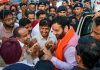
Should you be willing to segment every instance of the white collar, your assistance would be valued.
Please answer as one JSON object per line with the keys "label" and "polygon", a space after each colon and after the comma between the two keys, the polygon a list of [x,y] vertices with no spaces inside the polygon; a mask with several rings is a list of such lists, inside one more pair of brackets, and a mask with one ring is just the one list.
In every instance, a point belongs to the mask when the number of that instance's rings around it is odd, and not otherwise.
{"label": "white collar", "polygon": [[23,44],[19,39],[18,41],[20,44],[21,48],[25,47],[24,46],[24,42]]}

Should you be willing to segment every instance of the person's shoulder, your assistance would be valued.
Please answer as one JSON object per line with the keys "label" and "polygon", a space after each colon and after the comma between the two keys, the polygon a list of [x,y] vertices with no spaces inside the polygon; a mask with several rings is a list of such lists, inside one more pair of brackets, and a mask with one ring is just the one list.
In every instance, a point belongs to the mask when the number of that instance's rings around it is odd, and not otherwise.
{"label": "person's shoulder", "polygon": [[31,39],[41,40],[43,38],[40,33],[31,37],[33,38]]}
{"label": "person's shoulder", "polygon": [[77,66],[74,66],[76,67],[72,67],[74,68],[70,70],[86,70],[88,69],[81,68]]}
{"label": "person's shoulder", "polygon": [[2,22],[0,22],[0,30],[3,30],[4,27]]}
{"label": "person's shoulder", "polygon": [[75,14],[73,14],[68,18],[75,18]]}
{"label": "person's shoulder", "polygon": [[6,66],[5,62],[4,61],[0,55],[0,70],[2,70],[2,68]]}
{"label": "person's shoulder", "polygon": [[78,41],[79,39],[79,37],[75,32],[71,40],[74,41]]}
{"label": "person's shoulder", "polygon": [[38,35],[35,35],[31,37],[33,38],[31,39],[38,38]]}
{"label": "person's shoulder", "polygon": [[100,70],[100,67],[96,67],[91,70]]}
{"label": "person's shoulder", "polygon": [[34,68],[28,65],[21,63],[17,63],[9,65],[2,70],[23,70],[21,69],[26,70],[34,70]]}

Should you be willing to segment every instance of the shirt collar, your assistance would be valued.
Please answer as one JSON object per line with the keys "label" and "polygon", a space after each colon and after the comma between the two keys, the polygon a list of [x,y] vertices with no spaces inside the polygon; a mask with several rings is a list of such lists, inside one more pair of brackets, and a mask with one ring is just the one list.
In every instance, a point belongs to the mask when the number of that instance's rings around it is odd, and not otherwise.
{"label": "shirt collar", "polygon": [[[40,32],[40,39],[42,40],[46,40],[44,37],[43,39],[43,37]],[[50,39],[51,38],[50,35],[50,33],[48,37],[47,40]]]}
{"label": "shirt collar", "polygon": [[25,47],[24,46],[24,42],[23,44],[22,42],[18,40],[20,44],[21,48]]}

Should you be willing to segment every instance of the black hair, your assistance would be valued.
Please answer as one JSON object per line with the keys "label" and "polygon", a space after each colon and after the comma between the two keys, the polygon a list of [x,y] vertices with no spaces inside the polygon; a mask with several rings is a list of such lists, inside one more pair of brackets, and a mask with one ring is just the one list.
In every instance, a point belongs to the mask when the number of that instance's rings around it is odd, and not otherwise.
{"label": "black hair", "polygon": [[2,20],[9,15],[12,15],[12,12],[9,10],[4,10],[0,11],[0,19]]}
{"label": "black hair", "polygon": [[46,5],[46,2],[40,2],[39,1],[38,6],[43,5],[47,6]]}
{"label": "black hair", "polygon": [[35,5],[36,7],[36,4],[34,3],[29,3],[29,5]]}
{"label": "black hair", "polygon": [[69,2],[66,0],[63,0],[63,3],[65,1],[67,3]]}
{"label": "black hair", "polygon": [[29,11],[25,13],[25,15],[27,18],[29,14],[34,14],[35,16],[35,12],[33,11],[29,12],[31,11]]}
{"label": "black hair", "polygon": [[43,19],[39,22],[39,26],[46,26],[51,27],[51,22],[49,18],[45,18]]}
{"label": "black hair", "polygon": [[[97,42],[93,37],[89,36],[85,36],[81,38],[80,37],[78,45],[76,47],[77,56],[78,54],[81,58],[84,66],[89,69],[92,69],[99,60],[100,58],[100,48],[98,44],[97,46],[97,43],[95,42]],[[99,44],[100,44],[100,43],[99,42]]]}
{"label": "black hair", "polygon": [[[17,13],[18,9],[16,5],[11,5],[10,7],[10,11],[13,6],[14,8],[15,6],[16,10]],[[13,9],[12,11],[14,11]]]}
{"label": "black hair", "polygon": [[100,16],[99,16],[95,18],[94,21],[97,27],[98,26],[100,25]]}
{"label": "black hair", "polygon": [[49,9],[49,13],[51,9],[55,9],[56,12],[57,10],[57,8],[53,6],[50,6]]}
{"label": "black hair", "polygon": [[68,28],[70,28],[70,21],[68,17],[62,16],[58,16],[56,17],[52,20],[52,25],[56,23],[60,25],[61,25],[61,26],[64,30],[64,28],[67,24]]}
{"label": "black hair", "polygon": [[16,27],[13,32],[13,36],[14,38],[19,37],[20,37],[20,35],[18,31],[22,28],[24,27]]}
{"label": "black hair", "polygon": [[24,5],[28,6],[27,5],[26,3],[20,3],[19,6],[22,7]]}
{"label": "black hair", "polygon": [[26,25],[31,23],[31,21],[27,18],[23,18],[19,20],[19,26],[26,26]]}
{"label": "black hair", "polygon": [[46,12],[42,10],[41,10],[37,12],[36,14],[37,20],[41,14],[46,14]]}
{"label": "black hair", "polygon": [[91,3],[91,1],[89,0],[85,0],[83,1],[84,3],[87,2]]}
{"label": "black hair", "polygon": [[67,8],[64,6],[59,6],[57,9],[57,11],[58,13],[62,11],[67,11]]}

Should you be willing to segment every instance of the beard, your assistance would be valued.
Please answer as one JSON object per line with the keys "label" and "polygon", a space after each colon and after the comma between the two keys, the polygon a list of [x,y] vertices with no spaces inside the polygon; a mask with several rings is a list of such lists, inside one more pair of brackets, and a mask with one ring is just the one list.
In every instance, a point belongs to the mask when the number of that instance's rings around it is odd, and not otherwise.
{"label": "beard", "polygon": [[61,34],[57,35],[56,34],[57,39],[62,39],[65,35],[64,30]]}
{"label": "beard", "polygon": [[30,39],[28,39],[24,41],[24,44],[29,45],[30,43]]}
{"label": "beard", "polygon": [[32,32],[32,30],[30,30],[29,33],[30,35]]}
{"label": "beard", "polygon": [[12,28],[14,27],[14,24],[9,24],[11,25],[4,24],[5,27]]}

